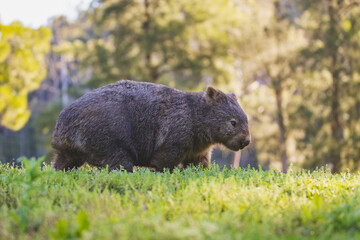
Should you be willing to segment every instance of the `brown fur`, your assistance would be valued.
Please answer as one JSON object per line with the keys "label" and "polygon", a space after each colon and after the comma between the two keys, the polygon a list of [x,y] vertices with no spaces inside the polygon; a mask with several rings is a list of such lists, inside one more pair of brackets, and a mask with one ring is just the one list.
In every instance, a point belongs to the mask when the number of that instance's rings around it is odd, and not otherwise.
{"label": "brown fur", "polygon": [[[225,94],[209,86],[205,92],[195,93],[185,92],[159,84],[146,83],[123,80],[100,88],[86,94],[64,109],[60,115],[53,134],[52,145],[54,149],[53,167],[58,170],[68,170],[79,167],[86,162],[91,165],[101,167],[109,166],[109,170],[116,170],[122,167],[128,171],[132,171],[134,166],[154,167],[158,172],[166,168],[171,170],[180,164],[185,167],[193,164],[209,167],[211,148],[213,144],[221,144],[234,151],[244,148],[250,142],[247,117],[238,103],[234,94]],[[230,121],[235,121],[235,127]]]}

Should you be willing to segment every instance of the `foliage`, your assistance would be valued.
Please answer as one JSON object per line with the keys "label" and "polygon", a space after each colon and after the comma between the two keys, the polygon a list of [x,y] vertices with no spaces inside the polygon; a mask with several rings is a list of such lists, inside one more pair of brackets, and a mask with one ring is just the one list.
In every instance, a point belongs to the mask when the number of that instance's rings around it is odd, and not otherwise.
{"label": "foliage", "polygon": [[298,90],[303,101],[298,110],[306,113],[307,122],[306,127],[301,123],[303,131],[302,138],[303,146],[299,149],[311,149],[311,155],[306,155],[308,161],[305,165],[314,167],[325,162],[330,163],[336,172],[347,167],[354,169],[359,169],[358,158],[360,153],[356,146],[360,135],[357,130],[359,106],[357,93],[360,86],[358,78],[359,73],[358,50],[360,46],[359,36],[360,30],[360,8],[356,2],[350,1],[321,0],[323,1],[305,1],[297,3],[304,13],[298,23],[305,30],[309,40],[309,45],[300,52],[298,60],[304,70],[297,76],[298,82]]}
{"label": "foliage", "polygon": [[236,81],[234,73],[234,49],[237,43],[238,36],[242,34],[242,24],[250,20],[250,15],[242,10],[242,5],[248,5],[248,1],[205,1],[200,2],[191,0],[171,1],[164,0],[156,1],[120,1],[100,0],[95,8],[91,9],[90,16],[96,22],[95,37],[91,42],[88,61],[92,68],[93,76],[90,82],[92,86],[98,86],[121,79],[131,79],[139,81],[148,81],[166,83],[180,88],[197,89],[205,83],[212,83],[225,86]]}
{"label": "foliage", "polygon": [[210,239],[346,239],[359,237],[358,221],[359,222],[360,175],[347,173],[332,174],[327,170],[319,169],[311,173],[307,171],[293,171],[291,167],[287,175],[273,170],[267,172],[248,169],[225,169],[221,171],[216,165],[210,170],[191,168],[181,171],[177,170],[173,173],[155,173],[145,169],[138,169],[135,173],[117,172],[108,173],[106,169],[100,170],[83,168],[79,170],[68,172],[57,172],[47,166],[40,170],[41,160],[24,160],[24,170],[5,165],[0,166],[0,239],[41,239]]}
{"label": "foliage", "polygon": [[40,83],[46,75],[46,68],[44,56],[49,50],[49,46],[51,34],[49,29],[42,27],[38,29],[32,29],[24,26],[18,22],[14,22],[9,25],[0,25],[0,124],[13,130],[18,130],[22,128],[28,120],[30,116],[30,112],[27,107],[27,97],[30,92],[36,90],[40,85]]}
{"label": "foliage", "polygon": [[259,34],[255,35],[258,48],[254,56],[244,63],[249,66],[250,70],[244,73],[249,82],[245,86],[243,99],[252,119],[252,133],[255,140],[260,163],[265,164],[269,162],[280,170],[281,149],[283,144],[289,156],[289,161],[310,169],[327,164],[336,172],[348,168],[355,170],[359,168],[359,152],[357,146],[359,141],[358,120],[359,107],[358,94],[359,88],[358,79],[359,73],[358,50],[360,46],[358,35],[360,31],[359,18],[360,8],[357,2],[351,1],[322,0],[314,1],[296,1],[278,0],[271,3],[274,7],[258,9],[262,13],[264,23],[259,19],[258,23]]}
{"label": "foliage", "polygon": [[55,127],[56,122],[59,115],[59,114],[63,108],[63,105],[58,103],[53,103],[46,108],[36,117],[35,122],[34,124],[37,131],[36,134],[38,140],[42,143],[46,151],[46,162],[50,164],[52,154],[51,139],[53,130]]}
{"label": "foliage", "polygon": [[[252,123],[258,131],[252,131],[253,138],[257,141],[257,147],[261,153],[260,158],[264,157],[267,162],[269,158],[281,160],[278,162],[273,161],[273,166],[278,163],[282,164],[281,169],[286,173],[289,163],[287,145],[288,139],[293,130],[288,127],[289,112],[293,111],[293,106],[298,104],[297,99],[292,96],[297,87],[297,83],[294,79],[296,72],[297,65],[295,61],[298,53],[302,48],[307,47],[307,41],[303,30],[292,24],[291,19],[282,8],[282,4],[278,1],[268,2],[269,7],[258,11],[264,13],[258,15],[263,17],[258,23],[257,28],[262,30],[256,35],[258,48],[253,51],[254,56],[247,59],[246,64],[254,68],[247,72],[250,76],[247,76],[248,80],[243,98],[245,106],[249,106],[249,115],[253,116]],[[296,157],[296,152],[291,154]],[[262,96],[267,96],[263,100]],[[264,129],[268,129],[264,133]]]}

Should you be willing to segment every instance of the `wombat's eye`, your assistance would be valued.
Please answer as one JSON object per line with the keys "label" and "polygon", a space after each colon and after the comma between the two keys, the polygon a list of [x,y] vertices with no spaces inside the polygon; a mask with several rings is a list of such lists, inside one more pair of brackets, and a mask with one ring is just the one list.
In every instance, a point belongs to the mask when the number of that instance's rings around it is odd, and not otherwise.
{"label": "wombat's eye", "polygon": [[236,121],[230,121],[231,124],[234,128],[236,125]]}

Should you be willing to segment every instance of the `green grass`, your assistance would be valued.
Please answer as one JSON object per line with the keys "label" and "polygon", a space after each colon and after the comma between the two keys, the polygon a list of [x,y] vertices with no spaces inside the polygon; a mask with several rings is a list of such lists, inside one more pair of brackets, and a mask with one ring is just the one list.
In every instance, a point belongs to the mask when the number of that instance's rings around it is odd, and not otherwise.
{"label": "green grass", "polygon": [[360,175],[347,173],[332,175],[329,171],[319,170],[311,173],[306,171],[291,171],[287,174],[282,174],[275,171],[257,171],[248,169],[222,170],[215,166],[210,170],[201,170],[194,168],[177,170],[173,173],[155,173],[145,169],[139,169],[136,173],[116,172],[109,173],[105,170],[82,169],[65,173],[55,171],[47,166],[40,170],[40,161],[24,161],[24,170],[4,165],[0,166],[0,239],[180,239],[360,239]]}

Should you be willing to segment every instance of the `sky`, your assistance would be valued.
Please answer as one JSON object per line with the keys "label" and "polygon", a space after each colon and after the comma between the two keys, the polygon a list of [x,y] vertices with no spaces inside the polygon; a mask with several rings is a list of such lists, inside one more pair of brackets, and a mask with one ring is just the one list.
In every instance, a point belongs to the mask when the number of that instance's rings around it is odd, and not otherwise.
{"label": "sky", "polygon": [[77,15],[77,9],[85,9],[90,5],[91,0],[0,0],[0,22],[3,24],[8,24],[15,20],[19,20],[26,26],[34,28],[37,28],[42,25],[47,25],[49,17],[60,15],[64,15],[71,19],[75,19]]}

